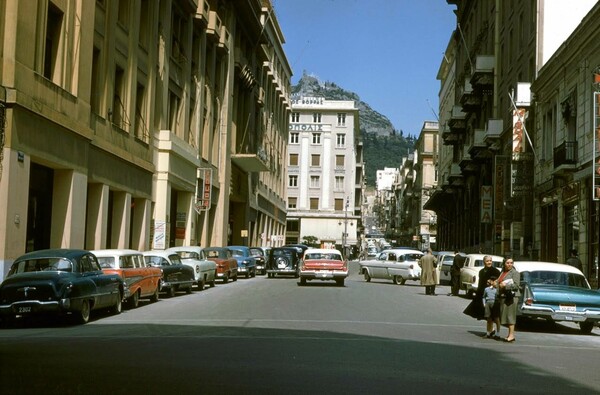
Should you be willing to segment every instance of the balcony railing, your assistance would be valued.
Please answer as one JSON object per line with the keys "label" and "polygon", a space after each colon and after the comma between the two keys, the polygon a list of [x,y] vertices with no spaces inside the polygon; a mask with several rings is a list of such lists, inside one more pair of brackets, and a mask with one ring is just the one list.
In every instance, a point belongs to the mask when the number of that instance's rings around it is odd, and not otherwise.
{"label": "balcony railing", "polygon": [[554,148],[553,155],[554,166],[555,172],[558,170],[566,170],[575,168],[577,164],[578,141],[565,141],[559,146]]}

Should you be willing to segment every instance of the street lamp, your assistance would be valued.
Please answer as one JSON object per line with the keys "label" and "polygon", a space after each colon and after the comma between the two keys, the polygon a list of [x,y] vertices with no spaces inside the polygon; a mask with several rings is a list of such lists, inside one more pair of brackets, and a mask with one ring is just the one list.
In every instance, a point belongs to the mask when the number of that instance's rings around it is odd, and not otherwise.
{"label": "street lamp", "polygon": [[[347,231],[349,219],[348,221],[348,215],[349,197],[346,197],[346,200],[344,208],[344,218],[343,222],[344,226],[344,230],[342,236],[342,249],[345,257],[348,255],[347,246],[347,239],[348,233]],[[341,221],[337,224],[342,225]],[[352,225],[351,221],[349,225]]]}

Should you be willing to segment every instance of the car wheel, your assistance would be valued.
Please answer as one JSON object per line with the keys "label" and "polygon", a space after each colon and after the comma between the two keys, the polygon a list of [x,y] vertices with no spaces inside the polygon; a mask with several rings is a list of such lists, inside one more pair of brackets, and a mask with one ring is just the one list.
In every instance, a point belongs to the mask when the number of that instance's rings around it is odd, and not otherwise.
{"label": "car wheel", "polygon": [[256,276],[256,272],[254,269],[251,273],[251,277],[255,278],[254,277]]}
{"label": "car wheel", "polygon": [[590,334],[592,331],[594,327],[594,323],[593,322],[585,321],[579,323],[580,329],[581,332],[585,334]]}
{"label": "car wheel", "polygon": [[186,287],[186,292],[187,294],[191,294],[193,291],[191,284],[187,289]]}
{"label": "car wheel", "polygon": [[81,309],[76,313],[78,323],[83,324],[85,324],[89,322],[90,314],[91,310],[90,308],[90,304],[88,300],[83,300],[82,302]]}
{"label": "car wheel", "polygon": [[223,276],[222,281],[225,285],[229,280],[229,275],[230,274],[226,273]]}
{"label": "car wheel", "polygon": [[395,275],[397,276],[393,276],[393,283],[397,285],[399,285],[401,282],[402,278],[403,277]]}
{"label": "car wheel", "polygon": [[205,280],[206,279],[202,278],[197,282],[198,290],[200,291],[204,290],[205,286]]}
{"label": "car wheel", "polygon": [[136,291],[128,300],[128,307],[134,309],[132,308],[137,308],[139,305],[139,292]]}
{"label": "car wheel", "polygon": [[150,300],[153,303],[157,302],[159,298],[159,289],[158,284],[157,286],[154,293],[151,295]]}
{"label": "car wheel", "polygon": [[301,279],[300,277],[300,285],[304,286],[305,284],[306,286],[306,278],[302,277]]}
{"label": "car wheel", "polygon": [[111,312],[115,315],[117,315],[121,313],[122,311],[122,300],[123,298],[121,292],[120,293],[119,291],[117,300],[115,304],[111,309]]}
{"label": "car wheel", "polygon": [[174,297],[176,293],[174,286],[171,286],[167,289],[167,293],[168,297]]}
{"label": "car wheel", "polygon": [[337,279],[336,282],[337,286],[343,287],[344,285],[344,280],[343,278],[341,279]]}
{"label": "car wheel", "polygon": [[216,270],[213,275],[213,277],[211,281],[210,280],[209,284],[211,288],[216,286],[215,280],[217,277],[217,275]]}
{"label": "car wheel", "polygon": [[371,277],[368,271],[366,269],[364,272],[364,278],[366,282],[370,282],[371,281]]}
{"label": "car wheel", "polygon": [[400,286],[401,285],[405,285],[406,281],[406,280],[404,277],[403,279],[400,275],[399,277],[401,277]]}
{"label": "car wheel", "polygon": [[249,278],[250,274],[248,271],[245,273],[245,277],[246,279]]}
{"label": "car wheel", "polygon": [[237,272],[232,278],[233,283],[234,282],[237,281],[238,277]]}

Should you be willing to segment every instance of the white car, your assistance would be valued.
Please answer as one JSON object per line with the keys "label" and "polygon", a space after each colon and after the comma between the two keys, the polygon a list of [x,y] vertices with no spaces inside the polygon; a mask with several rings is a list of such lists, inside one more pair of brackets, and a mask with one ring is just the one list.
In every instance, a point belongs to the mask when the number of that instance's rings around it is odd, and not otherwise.
{"label": "white car", "polygon": [[215,286],[215,280],[217,276],[217,266],[215,262],[207,259],[206,255],[202,247],[198,246],[180,246],[178,247],[173,247],[166,250],[177,253],[180,258],[182,263],[191,267],[194,269],[194,275],[197,286],[199,290],[203,290],[206,283],[213,287]]}
{"label": "white car", "polygon": [[467,296],[472,297],[475,292],[477,291],[479,278],[479,271],[484,267],[483,258],[488,255],[492,257],[492,265],[500,270],[503,262],[503,257],[489,254],[467,254],[462,268],[460,274],[460,288],[466,291]]}
{"label": "white car", "polygon": [[451,284],[451,269],[455,255],[454,253],[446,253],[438,255],[438,264],[437,269],[439,270],[439,274],[438,278],[440,284]]}
{"label": "white car", "polygon": [[421,269],[418,263],[423,254],[420,250],[404,248],[396,248],[381,251],[374,260],[369,260],[360,262],[360,274],[364,275],[365,280],[368,282],[372,279],[390,279],[396,284],[404,284],[407,280],[411,280],[415,281],[420,279]]}

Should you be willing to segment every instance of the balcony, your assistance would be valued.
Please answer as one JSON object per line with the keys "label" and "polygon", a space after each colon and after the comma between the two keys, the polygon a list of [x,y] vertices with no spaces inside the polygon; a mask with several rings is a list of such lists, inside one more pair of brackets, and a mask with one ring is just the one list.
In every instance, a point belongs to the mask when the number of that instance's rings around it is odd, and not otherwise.
{"label": "balcony", "polygon": [[220,18],[217,13],[218,12],[213,11],[209,11],[209,15],[208,24],[206,31],[207,36],[217,42],[219,42],[220,39],[222,23]]}
{"label": "balcony", "polygon": [[503,130],[503,119],[489,119],[487,125],[487,129],[485,133],[484,140],[487,145],[491,146],[498,143]]}
{"label": "balcony", "polygon": [[448,127],[443,130],[442,134],[442,138],[445,145],[453,145],[457,144],[460,140],[460,135],[464,133],[466,129],[466,114],[462,110],[462,106],[454,106],[450,113],[450,117],[448,121]]}
{"label": "balcony", "polygon": [[475,61],[474,69],[470,81],[473,87],[479,90],[485,90],[493,88],[493,77],[495,62],[495,55],[477,55]]}
{"label": "balcony", "polygon": [[468,149],[469,154],[474,158],[481,157],[483,152],[487,151],[487,145],[485,142],[486,130],[480,129],[474,129],[472,138],[471,143]]}
{"label": "balcony", "polygon": [[226,26],[222,25],[220,33],[219,40],[217,47],[221,52],[226,53],[229,51],[230,39],[230,34]]}
{"label": "balcony", "polygon": [[462,106],[462,110],[466,113],[473,112],[477,111],[481,105],[481,97],[475,93],[471,84],[468,80],[465,80],[464,85],[460,93],[459,94],[460,102]]}
{"label": "balcony", "polygon": [[231,155],[231,161],[240,168],[240,169],[249,173],[258,172],[265,172],[270,171],[269,161],[268,156],[265,150],[262,147],[258,149],[256,153],[236,153]]}
{"label": "balcony", "polygon": [[553,158],[554,168],[553,174],[556,175],[562,176],[575,171],[577,167],[577,157],[578,145],[577,141],[565,141],[559,146],[554,148],[553,154]]}
{"label": "balcony", "polygon": [[449,182],[452,186],[463,185],[464,181],[464,178],[460,165],[456,163],[452,163],[448,177]]}
{"label": "balcony", "polygon": [[205,27],[208,25],[210,10],[210,5],[208,1],[209,0],[199,0],[196,13],[194,17],[194,22],[198,23],[202,26],[200,27]]}

